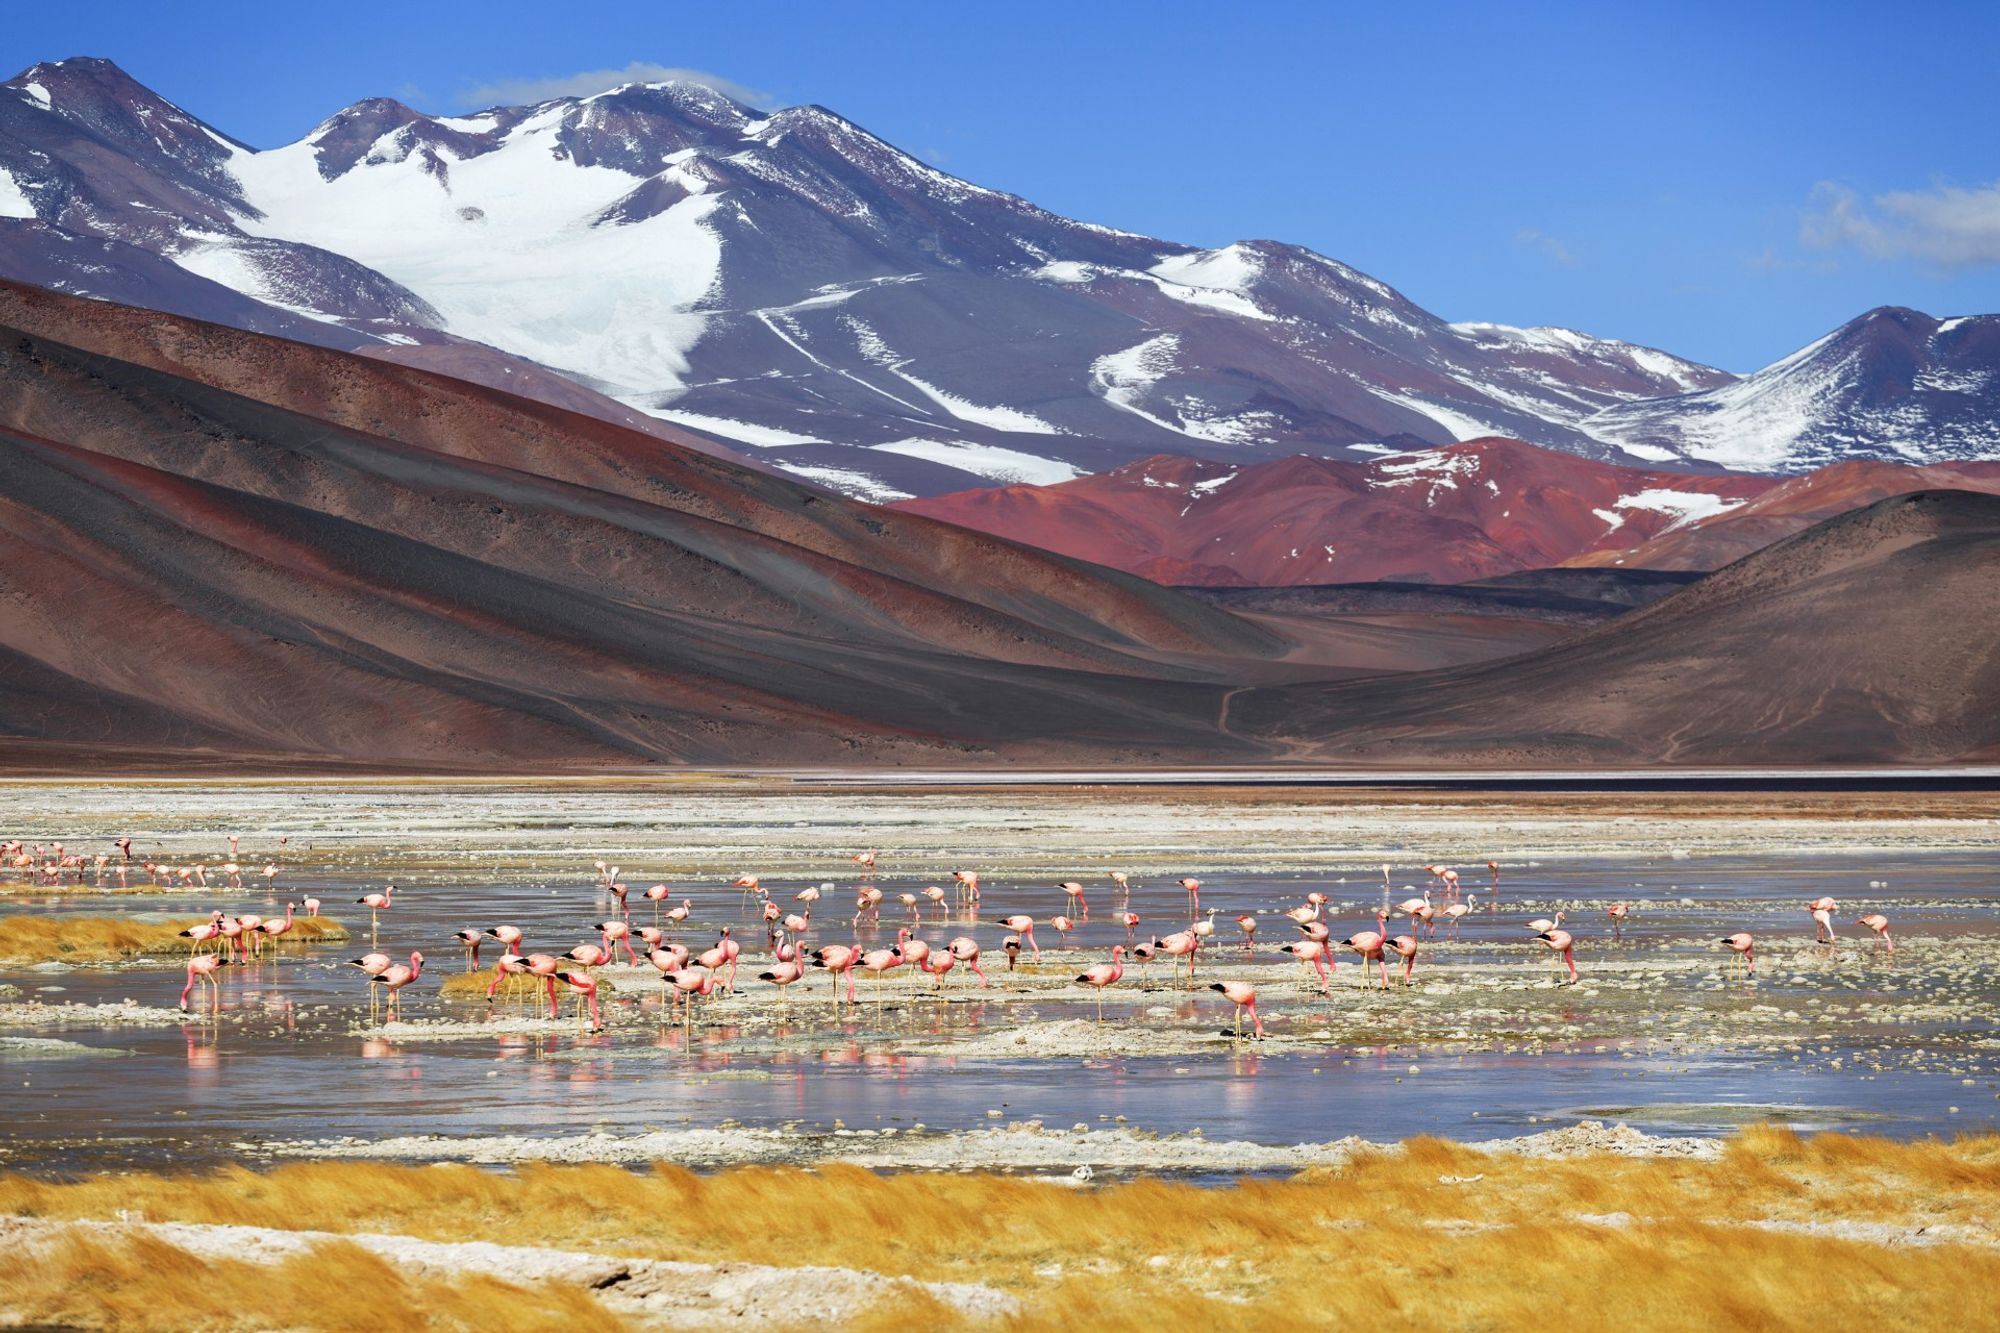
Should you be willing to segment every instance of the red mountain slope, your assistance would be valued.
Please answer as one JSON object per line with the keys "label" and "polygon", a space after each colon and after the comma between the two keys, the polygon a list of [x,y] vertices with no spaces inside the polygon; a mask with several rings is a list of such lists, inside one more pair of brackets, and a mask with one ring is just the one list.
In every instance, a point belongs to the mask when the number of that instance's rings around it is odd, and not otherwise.
{"label": "red mountain slope", "polygon": [[1778,485],[1776,478],[1726,473],[1694,474],[1619,467],[1506,439],[1488,438],[1417,453],[1386,456],[1364,464],[1299,456],[1242,468],[1168,455],[1052,486],[1012,486],[903,501],[895,507],[1120,568],[1163,583],[1210,586],[1290,586],[1383,580],[1458,582],[1555,565],[1600,551],[1622,551],[1706,514],[1723,512]]}

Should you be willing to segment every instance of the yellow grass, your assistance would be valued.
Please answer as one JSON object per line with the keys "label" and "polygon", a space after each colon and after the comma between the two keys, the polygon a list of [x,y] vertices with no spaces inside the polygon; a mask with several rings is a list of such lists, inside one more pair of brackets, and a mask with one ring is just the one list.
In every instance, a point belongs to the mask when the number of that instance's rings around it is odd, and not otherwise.
{"label": "yellow grass", "polygon": [[[187,957],[190,941],[179,937],[179,932],[208,920],[202,916],[165,922],[145,921],[132,918],[68,915],[14,914],[0,915],[0,962],[110,962],[150,956],[168,961]],[[263,942],[283,946],[344,941],[349,937],[345,927],[329,918],[295,917],[291,930],[278,939]]]}
{"label": "yellow grass", "polygon": [[[854,1167],[740,1168],[704,1177],[666,1164],[638,1173],[609,1166],[523,1166],[511,1181],[467,1166],[406,1167],[351,1162],[290,1165],[262,1174],[233,1167],[194,1177],[105,1176],[64,1184],[0,1176],[0,1213],[99,1219],[128,1208],[148,1218],[341,1231],[398,1230],[431,1240],[488,1240],[669,1259],[836,1265],[929,1279],[989,1282],[1022,1300],[1024,1325],[1272,1327],[1387,1324],[1493,1328],[1822,1328],[1846,1325],[1995,1327],[1991,1293],[2000,1287],[2000,1136],[1910,1144],[1754,1128],[1737,1137],[1719,1162],[1604,1157],[1555,1161],[1490,1155],[1429,1138],[1285,1181],[1247,1181],[1224,1189],[1148,1180],[1083,1190],[994,1174],[877,1176]],[[1851,1223],[1945,1235],[1936,1246],[1892,1246]],[[1759,1221],[1822,1227],[1804,1234],[1746,1226]],[[1970,1228],[1984,1245],[1952,1237],[1951,1227]],[[385,1214],[381,1199],[407,1201]]]}
{"label": "yellow grass", "polygon": [[[488,985],[492,983],[495,974],[491,969],[447,974],[440,986],[440,995],[450,999],[483,999]],[[546,996],[546,985],[543,978],[514,973],[503,978],[495,993],[496,1000],[504,998],[518,1000]],[[616,988],[608,977],[595,977],[600,998],[613,994]],[[567,1002],[572,996],[559,982],[557,992],[559,1001]]]}
{"label": "yellow grass", "polygon": [[[115,1239],[68,1237],[49,1252],[23,1248],[0,1254],[0,1310],[31,1325],[121,1330],[270,1329],[336,1330],[363,1333],[388,1327],[423,1325],[454,1330],[528,1329],[560,1326],[577,1331],[624,1328],[582,1290],[513,1285],[486,1277],[446,1281],[409,1276],[361,1248],[343,1243],[318,1246],[311,1254],[268,1266],[230,1260],[206,1260],[141,1233]],[[424,1312],[412,1321],[406,1311]]]}

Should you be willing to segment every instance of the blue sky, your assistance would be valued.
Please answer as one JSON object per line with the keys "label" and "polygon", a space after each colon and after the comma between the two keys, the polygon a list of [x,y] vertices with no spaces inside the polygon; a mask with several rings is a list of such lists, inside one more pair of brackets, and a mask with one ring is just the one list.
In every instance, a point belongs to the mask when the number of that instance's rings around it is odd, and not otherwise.
{"label": "blue sky", "polygon": [[1370,272],[1446,318],[1561,324],[1656,345],[1741,371],[1768,362],[1875,304],[1909,304],[1940,315],[2000,311],[2000,140],[1994,115],[2000,5],[1435,5],[1080,3],[802,5],[244,4],[218,0],[198,6],[112,3],[17,6],[0,31],[0,60],[11,72],[39,59],[102,54],[216,126],[262,147],[294,139],[341,105],[385,93],[438,113],[463,109],[479,95],[639,63],[706,70],[781,103],[819,102],[952,172],[1081,218],[1203,245],[1261,236],[1305,244]]}

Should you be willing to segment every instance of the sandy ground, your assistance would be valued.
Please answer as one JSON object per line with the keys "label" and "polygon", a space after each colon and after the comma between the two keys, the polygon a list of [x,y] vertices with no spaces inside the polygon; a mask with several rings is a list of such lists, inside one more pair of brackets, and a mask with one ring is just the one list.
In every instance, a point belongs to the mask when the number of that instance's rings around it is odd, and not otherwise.
{"label": "sandy ground", "polygon": [[0,1245],[48,1249],[75,1235],[108,1241],[140,1233],[201,1258],[271,1264],[331,1244],[354,1244],[413,1275],[434,1277],[489,1276],[516,1282],[546,1282],[587,1288],[612,1312],[647,1327],[685,1327],[688,1320],[797,1323],[844,1319],[910,1291],[925,1290],[973,1319],[1005,1317],[1018,1307],[1012,1295],[974,1283],[927,1283],[842,1268],[683,1263],[484,1242],[442,1243],[389,1234],[289,1231],[258,1227],[123,1220],[118,1222],[62,1221],[0,1216]]}

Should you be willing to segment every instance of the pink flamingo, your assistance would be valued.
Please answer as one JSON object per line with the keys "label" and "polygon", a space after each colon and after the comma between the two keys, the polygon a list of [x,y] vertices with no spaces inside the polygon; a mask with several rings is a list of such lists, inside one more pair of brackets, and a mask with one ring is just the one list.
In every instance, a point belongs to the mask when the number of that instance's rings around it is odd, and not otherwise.
{"label": "pink flamingo", "polygon": [[1745,968],[1746,976],[1754,975],[1754,939],[1749,933],[1738,932],[1722,939],[1719,943],[1730,950],[1734,956],[1742,961]]}
{"label": "pink flamingo", "polygon": [[875,871],[877,863],[877,853],[875,849],[871,848],[861,853],[853,855],[851,859],[860,867],[864,874],[871,874]]}
{"label": "pink flamingo", "polygon": [[1130,936],[1141,922],[1139,915],[1128,910],[1116,913],[1113,918],[1117,923],[1124,926]]}
{"label": "pink flamingo", "polygon": [[1235,921],[1243,935],[1244,946],[1246,951],[1254,949],[1254,938],[1258,928],[1258,924],[1253,916],[1246,914],[1236,916]]}
{"label": "pink flamingo", "polygon": [[1629,904],[1621,902],[1608,907],[1606,914],[1614,923],[1614,942],[1622,942],[1622,926],[1629,917],[1630,913]]}
{"label": "pink flamingo", "polygon": [[1108,875],[1119,895],[1129,898],[1130,890],[1129,877],[1125,871],[1108,871]]}
{"label": "pink flamingo", "polygon": [[1178,932],[1171,935],[1153,940],[1152,945],[1157,952],[1164,953],[1174,960],[1173,966],[1176,985],[1179,978],[1179,959],[1184,958],[1188,961],[1187,978],[1191,984],[1194,978],[1199,941],[1199,937],[1190,932]]}
{"label": "pink flamingo", "polygon": [[922,970],[932,977],[932,987],[935,992],[941,988],[947,975],[956,964],[956,956],[947,948],[932,953],[919,964]]}
{"label": "pink flamingo", "polygon": [[1121,979],[1124,971],[1123,958],[1125,950],[1122,944],[1113,946],[1110,963],[1091,966],[1075,978],[1075,983],[1093,987],[1097,993],[1097,1021],[1101,1024],[1103,1020],[1103,991]]}
{"label": "pink flamingo", "polygon": [[204,983],[212,998],[211,1012],[219,1012],[219,987],[211,973],[219,968],[228,965],[228,961],[219,954],[201,954],[190,957],[186,970],[186,983],[179,997],[179,1008],[185,1013],[188,1009],[188,998],[190,992],[198,982]]}
{"label": "pink flamingo", "polygon": [[400,991],[420,976],[424,957],[421,952],[412,952],[409,965],[393,964],[379,974],[369,978],[371,983],[384,985],[388,995],[388,1011],[384,1022],[394,1022],[400,1019]]}
{"label": "pink flamingo", "polygon": [[321,903],[317,897],[308,897],[303,900],[303,904],[308,916],[315,918],[319,916]]}
{"label": "pink flamingo", "polygon": [[1374,932],[1359,932],[1340,942],[1341,946],[1357,953],[1362,960],[1361,977],[1362,983],[1365,988],[1365,966],[1368,961],[1375,961],[1380,969],[1382,990],[1388,987],[1385,953],[1386,940],[1386,912],[1377,912],[1378,929]]}
{"label": "pink flamingo", "polygon": [[1260,1039],[1265,1035],[1256,1007],[1256,994],[1253,986],[1247,982],[1226,980],[1210,984],[1209,989],[1223,994],[1236,1008],[1235,1036],[1242,1036],[1241,1023],[1246,1010],[1252,1020],[1254,1037]]}
{"label": "pink flamingo", "polygon": [[966,965],[971,972],[979,978],[981,987],[985,989],[989,984],[989,980],[979,965],[980,947],[971,937],[963,936],[955,938],[948,943],[946,951],[958,962]]}
{"label": "pink flamingo", "polygon": [[879,1017],[882,1003],[881,984],[886,975],[904,964],[905,959],[900,946],[865,952],[859,960],[859,966],[877,978],[876,982],[871,985],[871,990],[876,996]]}
{"label": "pink flamingo", "polygon": [[379,911],[384,910],[391,910],[395,886],[391,883],[383,891],[368,893],[357,899],[357,903],[368,906],[371,912],[371,947],[377,943]]}
{"label": "pink flamingo", "polygon": [[531,972],[526,957],[512,954],[503,954],[496,962],[493,976],[485,992],[485,999],[490,1005],[498,988],[509,975],[527,975]]}
{"label": "pink flamingo", "polygon": [[468,951],[464,970],[469,972],[477,965],[479,950],[485,937],[483,933],[475,929],[467,928],[453,933],[453,937]]}
{"label": "pink flamingo", "polygon": [[275,919],[263,922],[260,928],[264,936],[274,943],[279,942],[283,936],[293,930],[295,904],[287,901],[285,917],[281,920]]}
{"label": "pink flamingo", "polygon": [[853,968],[862,955],[858,945],[831,944],[814,951],[811,965],[827,969],[832,983],[830,993],[837,1008],[839,998],[839,978],[844,974],[846,978],[849,1004],[855,1003]]}
{"label": "pink flamingo", "polygon": [[1058,931],[1060,945],[1066,946],[1066,937],[1069,930],[1073,928],[1075,923],[1068,917],[1059,914],[1050,918],[1049,925]]}
{"label": "pink flamingo", "polygon": [[1017,932],[1033,951],[1033,958],[1037,963],[1040,958],[1040,951],[1033,934],[1034,922],[1032,917],[1024,915],[1013,915],[1002,919],[1000,924],[1009,930]]}
{"label": "pink flamingo", "polygon": [[661,909],[660,905],[670,894],[669,886],[664,883],[655,883],[644,890],[642,896],[653,903],[655,907],[655,927],[659,926]]}
{"label": "pink flamingo", "polygon": [[1184,877],[1178,881],[1180,886],[1188,893],[1190,900],[1190,914],[1199,912],[1199,892],[1203,881],[1192,877]]}
{"label": "pink flamingo", "polygon": [[665,916],[669,923],[668,930],[670,934],[686,922],[691,914],[691,900],[684,899],[678,906],[666,911]]}
{"label": "pink flamingo", "polygon": [[1403,961],[1402,983],[1407,987],[1410,983],[1414,964],[1419,951],[1418,940],[1412,935],[1392,937],[1384,942],[1385,950],[1395,952]]}
{"label": "pink flamingo", "polygon": [[1870,929],[1877,937],[1877,947],[1886,943],[1888,952],[1893,956],[1895,945],[1889,933],[1889,919],[1880,913],[1870,913],[1856,918],[1855,923]]}
{"label": "pink flamingo", "polygon": [[930,902],[942,917],[944,909],[943,904],[947,895],[943,889],[937,886],[929,886],[922,890],[923,897]]}
{"label": "pink flamingo", "polygon": [[768,970],[758,973],[758,979],[779,987],[781,996],[786,993],[784,989],[801,979],[805,971],[805,964],[796,959],[777,962]]}
{"label": "pink flamingo", "polygon": [[1831,909],[1821,907],[1814,905],[1807,910],[1816,924],[1815,942],[1831,944],[1836,942],[1832,922]]}
{"label": "pink flamingo", "polygon": [[608,958],[615,958],[616,949],[621,943],[627,952],[629,962],[634,966],[638,965],[639,960],[631,945],[629,921],[624,920],[597,922],[597,928],[601,935],[604,949]]}
{"label": "pink flamingo", "polygon": [[1088,907],[1084,887],[1081,883],[1073,880],[1059,883],[1057,887],[1066,894],[1077,908],[1079,916],[1083,919],[1088,919]]}
{"label": "pink flamingo", "polygon": [[1574,941],[1571,933],[1558,929],[1553,929],[1537,935],[1536,939],[1567,967],[1571,984],[1577,980],[1577,971],[1573,958]]}
{"label": "pink flamingo", "polygon": [[590,1019],[590,1032],[603,1031],[603,1026],[597,997],[598,983],[586,974],[559,971],[554,974],[554,980],[559,981],[577,996],[578,1004],[578,1025],[582,1026],[584,1007],[587,1002]]}
{"label": "pink flamingo", "polygon": [[869,915],[872,921],[879,923],[880,913],[880,906],[883,896],[882,890],[873,886],[866,886],[859,891],[856,900],[856,910],[851,924],[857,926],[864,914]]}
{"label": "pink flamingo", "polygon": [[613,882],[606,887],[616,900],[622,919],[629,921],[629,911],[627,905],[627,896],[629,892],[629,886],[619,882]]}
{"label": "pink flamingo", "polygon": [[218,909],[213,912],[209,921],[178,932],[180,937],[190,940],[190,959],[194,956],[201,944],[217,939],[221,935],[224,913]]}
{"label": "pink flamingo", "polygon": [[495,939],[502,943],[508,956],[517,956],[520,952],[519,945],[523,937],[521,929],[512,925],[502,924],[486,930],[484,934]]}
{"label": "pink flamingo", "polygon": [[951,874],[956,883],[963,891],[970,902],[977,903],[980,899],[980,873],[976,871],[953,870]]}
{"label": "pink flamingo", "polygon": [[560,956],[562,960],[575,963],[587,969],[601,966],[614,960],[609,951],[598,945],[582,944]]}
{"label": "pink flamingo", "polygon": [[1458,935],[1458,929],[1462,918],[1473,910],[1470,902],[1457,902],[1447,906],[1442,914],[1450,925],[1454,940]]}
{"label": "pink flamingo", "polygon": [[[1316,974],[1321,992],[1326,993],[1331,985],[1328,964],[1332,956],[1326,942],[1317,940],[1304,940],[1279,946],[1281,951],[1291,954],[1307,966],[1309,977]],[[1337,961],[1333,964],[1337,970]]]}
{"label": "pink flamingo", "polygon": [[[555,992],[555,975],[562,970],[562,960],[552,955],[536,952],[514,960],[518,970],[526,974],[543,980],[550,1018],[555,1019],[560,1014]],[[500,962],[504,964],[507,960],[503,958]]]}

